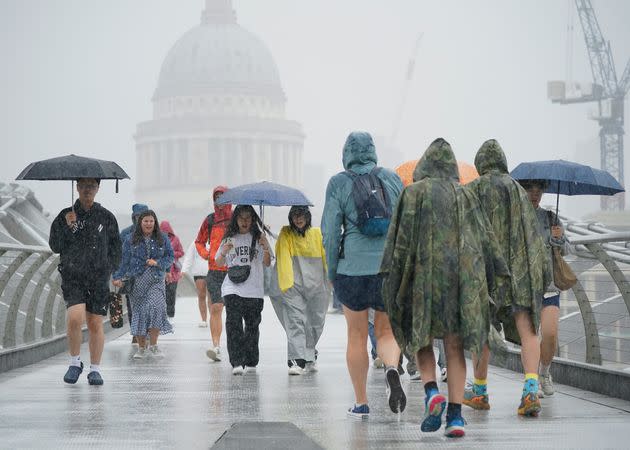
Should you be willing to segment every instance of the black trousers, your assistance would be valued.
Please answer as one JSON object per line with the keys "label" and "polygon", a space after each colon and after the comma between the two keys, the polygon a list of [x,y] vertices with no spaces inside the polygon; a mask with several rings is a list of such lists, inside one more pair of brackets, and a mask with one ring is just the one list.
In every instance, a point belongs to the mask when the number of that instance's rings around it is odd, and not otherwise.
{"label": "black trousers", "polygon": [[224,298],[226,313],[226,325],[227,345],[230,363],[232,367],[241,366],[247,366],[254,367],[258,365],[259,359],[259,327],[264,303],[262,298],[245,298],[235,295],[229,295]]}
{"label": "black trousers", "polygon": [[175,283],[166,283],[166,299],[167,313],[168,317],[174,317],[175,313],[176,292],[178,283],[174,282]]}

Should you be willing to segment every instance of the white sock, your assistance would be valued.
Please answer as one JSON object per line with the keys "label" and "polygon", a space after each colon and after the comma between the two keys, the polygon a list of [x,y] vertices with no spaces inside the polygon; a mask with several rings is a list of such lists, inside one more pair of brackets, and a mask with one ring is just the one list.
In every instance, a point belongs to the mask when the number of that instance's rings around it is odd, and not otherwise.
{"label": "white sock", "polygon": [[100,372],[100,367],[99,365],[91,364],[90,367],[90,373],[93,372]]}
{"label": "white sock", "polygon": [[545,376],[549,375],[550,365],[544,365],[541,363],[540,365],[539,372],[541,375],[545,375]]}
{"label": "white sock", "polygon": [[80,355],[76,355],[76,356],[71,355],[70,358],[70,366],[82,367],[81,366],[81,364]]}

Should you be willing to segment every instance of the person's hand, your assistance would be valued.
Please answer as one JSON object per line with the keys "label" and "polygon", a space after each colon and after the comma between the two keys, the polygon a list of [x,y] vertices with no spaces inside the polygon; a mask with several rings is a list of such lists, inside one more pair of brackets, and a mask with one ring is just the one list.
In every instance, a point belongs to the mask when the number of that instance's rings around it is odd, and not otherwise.
{"label": "person's hand", "polygon": [[231,240],[227,240],[223,245],[222,252],[221,250],[221,255],[225,258],[229,252],[230,250],[234,248],[234,246]]}
{"label": "person's hand", "polygon": [[113,286],[118,287],[118,288],[122,287],[124,283],[123,284],[122,280],[113,280],[112,282]]}
{"label": "person's hand", "polygon": [[157,266],[157,261],[153,259],[148,259],[146,262],[147,265],[150,266]]}
{"label": "person's hand", "polygon": [[270,248],[269,243],[265,235],[263,233],[259,239],[258,243],[265,252],[270,252]]}
{"label": "person's hand", "polygon": [[551,229],[551,236],[555,239],[560,239],[562,236],[562,227],[560,226],[552,226]]}
{"label": "person's hand", "polygon": [[165,278],[166,283],[171,283],[173,281],[173,277],[171,273],[169,272],[167,272]]}
{"label": "person's hand", "polygon": [[75,222],[76,224],[77,218],[76,213],[72,211],[71,211],[67,213],[66,212],[65,219],[68,226],[72,227]]}

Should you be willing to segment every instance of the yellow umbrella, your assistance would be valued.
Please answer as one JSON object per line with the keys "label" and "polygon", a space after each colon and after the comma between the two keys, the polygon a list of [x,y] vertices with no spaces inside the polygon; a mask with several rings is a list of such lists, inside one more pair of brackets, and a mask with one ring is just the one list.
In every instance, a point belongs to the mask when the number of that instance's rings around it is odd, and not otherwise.
{"label": "yellow umbrella", "polygon": [[[418,162],[418,160],[411,160],[400,165],[395,168],[395,172],[398,174],[402,181],[405,187],[413,182],[413,173]],[[462,184],[466,184],[477,178],[479,175],[476,169],[473,165],[459,161],[457,162],[461,185]]]}

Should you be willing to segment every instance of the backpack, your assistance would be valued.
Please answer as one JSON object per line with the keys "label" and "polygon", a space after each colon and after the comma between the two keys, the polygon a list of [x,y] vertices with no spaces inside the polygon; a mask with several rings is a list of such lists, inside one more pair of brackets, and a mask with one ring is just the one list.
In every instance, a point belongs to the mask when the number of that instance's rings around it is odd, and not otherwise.
{"label": "backpack", "polygon": [[361,233],[367,236],[374,237],[382,236],[386,234],[391,220],[392,212],[391,204],[389,198],[382,181],[377,175],[381,171],[381,167],[375,167],[369,173],[359,174],[349,170],[342,172],[352,180],[352,188],[351,193],[355,206],[357,214],[357,222],[347,219],[357,227]]}

